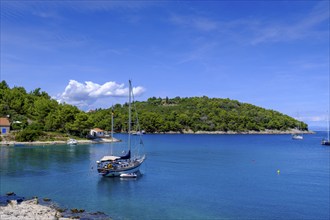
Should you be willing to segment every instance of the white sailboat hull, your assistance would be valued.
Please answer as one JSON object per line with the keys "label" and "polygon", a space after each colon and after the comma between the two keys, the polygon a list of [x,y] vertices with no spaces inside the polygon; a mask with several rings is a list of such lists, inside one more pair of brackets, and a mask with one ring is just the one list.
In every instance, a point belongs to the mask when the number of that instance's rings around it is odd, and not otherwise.
{"label": "white sailboat hull", "polygon": [[118,167],[114,168],[112,165],[111,168],[107,168],[101,167],[104,165],[102,164],[99,165],[98,170],[99,174],[105,177],[120,177],[121,174],[127,174],[136,173],[139,171],[140,167],[144,161],[145,160],[145,156],[143,156],[143,157],[134,161],[129,162],[124,165],[122,166],[124,167]]}
{"label": "white sailboat hull", "polygon": [[140,165],[138,166],[128,170],[116,171],[108,171],[104,173],[100,173],[102,176],[107,177],[120,177],[122,173],[123,174],[135,173],[139,171],[139,167]]}

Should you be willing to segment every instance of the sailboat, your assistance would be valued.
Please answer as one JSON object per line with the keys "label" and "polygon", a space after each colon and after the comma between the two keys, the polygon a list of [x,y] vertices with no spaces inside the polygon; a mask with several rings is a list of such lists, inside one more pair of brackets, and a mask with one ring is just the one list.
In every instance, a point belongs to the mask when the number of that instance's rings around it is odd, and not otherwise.
{"label": "sailboat", "polygon": [[[103,156],[100,160],[96,162],[97,164],[97,170],[100,175],[107,177],[118,177],[126,175],[133,175],[139,172],[140,167],[146,159],[146,155],[136,155],[132,153],[131,140],[131,120],[132,96],[134,96],[131,82],[129,79],[129,101],[128,110],[129,114],[128,125],[128,152],[124,155],[116,156],[112,154],[108,156]],[[141,145],[143,144],[141,135],[139,144]]]}
{"label": "sailboat", "polygon": [[321,142],[322,145],[330,145],[330,119],[328,115],[328,122],[327,135],[327,139],[323,139]]}
{"label": "sailboat", "polygon": [[[302,140],[303,138],[303,137],[302,133],[296,133],[292,134],[292,139],[297,140]],[[300,131],[300,125],[299,127],[300,122],[299,121],[298,127],[298,131]]]}

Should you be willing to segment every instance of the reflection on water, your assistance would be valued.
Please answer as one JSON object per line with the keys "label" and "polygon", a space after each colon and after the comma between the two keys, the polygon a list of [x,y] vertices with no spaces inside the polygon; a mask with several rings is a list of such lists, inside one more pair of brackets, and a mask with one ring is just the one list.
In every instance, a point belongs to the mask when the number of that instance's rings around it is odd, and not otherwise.
{"label": "reflection on water", "polygon": [[[68,168],[64,165],[74,163],[80,160],[84,160],[88,159],[89,155],[89,148],[86,146],[74,146],[58,145],[56,146],[33,146],[11,147],[1,147],[1,173],[9,175],[17,176],[26,175],[44,175],[55,170],[67,169]],[[58,162],[59,163],[65,166],[57,166]]]}
{"label": "reflection on water", "polygon": [[[292,141],[290,135],[144,135],[148,158],[141,168],[145,172],[136,179],[106,178],[97,174],[96,161],[110,152],[111,144],[103,144],[70,146],[64,145],[48,146],[0,147],[1,185],[0,190],[2,194],[11,191],[26,197],[35,196],[48,197],[65,207],[73,207],[90,211],[102,211],[116,219],[230,219],[329,219],[329,159],[330,147],[320,146],[324,133],[312,135],[305,135],[303,141]],[[112,144],[114,152],[121,152],[125,143]],[[278,175],[277,170],[282,171]],[[273,207],[279,207],[279,211]]]}
{"label": "reflection on water", "polygon": [[98,194],[104,196],[104,195],[116,197],[122,195],[128,196],[130,193],[134,193],[136,186],[137,186],[135,182],[141,180],[142,177],[143,179],[143,175],[139,174],[137,178],[130,178],[110,177],[100,177],[97,183],[97,190]]}

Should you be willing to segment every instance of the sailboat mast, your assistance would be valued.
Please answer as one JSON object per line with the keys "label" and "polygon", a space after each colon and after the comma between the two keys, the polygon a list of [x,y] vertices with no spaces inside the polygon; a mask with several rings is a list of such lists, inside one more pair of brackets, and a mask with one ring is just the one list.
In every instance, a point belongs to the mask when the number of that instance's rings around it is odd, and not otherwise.
{"label": "sailboat mast", "polygon": [[[327,136],[328,136],[327,140],[330,141],[330,136],[329,138],[330,134],[330,113],[328,110],[328,130],[327,134],[328,132]],[[330,99],[329,102],[330,104]]]}
{"label": "sailboat mast", "polygon": [[113,147],[112,147],[114,139],[113,138],[113,130],[114,124],[113,120],[114,120],[113,116],[114,116],[113,108],[112,106],[111,115],[111,155],[113,155]]}
{"label": "sailboat mast", "polygon": [[329,80],[328,85],[328,95],[329,93],[328,100],[328,110],[327,112],[328,122],[327,137],[328,135],[327,141],[330,141],[330,77],[329,75],[328,82]]}
{"label": "sailboat mast", "polygon": [[328,85],[328,109],[327,113],[328,121],[328,127],[327,131],[328,129],[327,136],[328,136],[327,140],[329,143],[330,139],[330,77],[329,75],[328,82],[329,80]]}
{"label": "sailboat mast", "polygon": [[129,150],[131,150],[131,95],[132,91],[131,80],[129,80],[129,117],[128,132],[128,142]]}

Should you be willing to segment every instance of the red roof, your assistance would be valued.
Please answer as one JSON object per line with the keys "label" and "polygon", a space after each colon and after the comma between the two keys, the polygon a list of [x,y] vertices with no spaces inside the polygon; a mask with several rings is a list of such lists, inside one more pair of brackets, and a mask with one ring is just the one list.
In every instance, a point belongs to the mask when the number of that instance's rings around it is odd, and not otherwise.
{"label": "red roof", "polygon": [[0,126],[9,127],[10,127],[10,123],[8,119],[9,118],[0,118]]}
{"label": "red roof", "polygon": [[98,132],[102,132],[105,131],[99,128],[95,128],[91,130],[93,130]]}

